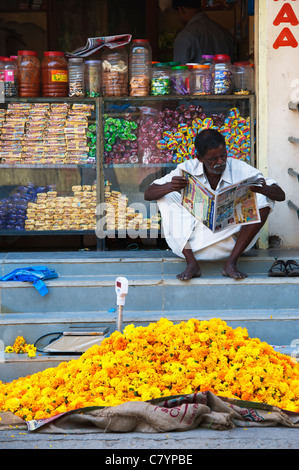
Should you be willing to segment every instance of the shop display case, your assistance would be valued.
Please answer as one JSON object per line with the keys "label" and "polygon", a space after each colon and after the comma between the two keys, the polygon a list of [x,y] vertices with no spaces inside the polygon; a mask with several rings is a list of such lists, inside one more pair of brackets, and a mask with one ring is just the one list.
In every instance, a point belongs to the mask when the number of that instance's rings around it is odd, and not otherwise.
{"label": "shop display case", "polygon": [[156,179],[165,175],[186,159],[195,157],[194,139],[198,132],[207,127],[213,127],[222,132],[226,140],[228,155],[245,161],[255,166],[254,147],[254,95],[205,95],[182,97],[175,96],[136,98],[104,99],[102,103],[102,144],[101,151],[104,181],[104,192],[101,198],[107,205],[106,217],[103,209],[98,215],[106,222],[98,224],[98,237],[126,237],[157,238],[161,233],[160,219],[156,203],[145,201],[143,195],[148,186]]}
{"label": "shop display case", "polygon": [[72,235],[97,234],[97,249],[104,249],[107,238],[158,238],[161,234],[160,219],[156,203],[144,201],[144,192],[151,182],[169,172],[185,159],[195,157],[194,137],[203,128],[213,126],[221,131],[226,139],[228,154],[234,158],[241,158],[254,166],[254,95],[205,95],[201,96],[133,97],[80,99],[68,98],[19,98],[9,99],[0,105],[0,236],[45,235]]}
{"label": "shop display case", "polygon": [[97,199],[97,175],[96,166],[98,149],[96,128],[99,118],[98,114],[99,104],[96,100],[83,100],[32,98],[8,100],[0,106],[0,235],[45,235],[94,233],[95,221],[95,210]]}

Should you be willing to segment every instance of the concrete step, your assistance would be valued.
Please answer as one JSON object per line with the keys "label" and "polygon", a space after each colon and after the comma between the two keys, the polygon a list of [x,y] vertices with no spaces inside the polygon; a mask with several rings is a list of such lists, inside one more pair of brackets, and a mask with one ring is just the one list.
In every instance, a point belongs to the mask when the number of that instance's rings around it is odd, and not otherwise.
{"label": "concrete step", "polygon": [[[242,280],[238,281],[221,276],[209,276],[191,279],[187,282],[183,282],[170,275],[149,275],[138,274],[126,276],[129,282],[129,292],[126,299],[127,309],[133,311],[150,311],[195,310],[199,311],[208,309],[218,311],[230,309],[294,309],[298,308],[299,288],[299,278],[273,278],[261,275],[252,275]],[[116,305],[115,283],[115,276],[86,276],[82,277],[66,276],[46,281],[49,292],[43,298],[31,283],[10,281],[0,283],[1,297],[1,317],[3,321],[12,313],[23,313],[76,312],[82,311],[87,312],[108,311]]]}
{"label": "concrete step", "polygon": [[[233,328],[240,327],[247,328],[250,337],[256,337],[271,344],[290,344],[294,339],[299,338],[299,309],[245,309],[201,310],[165,310],[131,311],[125,306],[123,312],[123,326],[130,324],[137,326],[146,326],[150,323],[158,321],[162,317],[166,318],[175,323],[188,320],[194,318],[200,320],[208,320],[214,318],[220,318]],[[110,334],[117,328],[117,319],[118,315],[117,306],[109,311],[83,312],[63,312],[33,313],[10,314],[1,320],[0,331],[0,337],[5,345],[12,344],[17,336],[21,335],[30,343],[34,343],[44,335],[60,333],[65,331],[74,326],[87,327],[108,327]],[[49,337],[38,343],[40,348],[44,347],[54,337]]]}
{"label": "concrete step", "polygon": [[[92,251],[64,252],[0,253],[0,274],[5,275],[17,268],[35,265],[44,265],[55,270],[60,277],[73,276],[122,275],[133,275],[137,273],[145,275],[174,275],[183,270],[185,265],[184,261],[177,257],[167,250],[143,250],[131,251],[108,251],[98,252]],[[241,257],[238,264],[239,268],[250,274],[266,274],[276,258],[287,260],[292,259],[299,260],[299,249],[279,250],[275,249],[267,250],[259,250],[253,249]],[[223,261],[201,261],[200,264],[203,275],[216,274],[221,274]]]}

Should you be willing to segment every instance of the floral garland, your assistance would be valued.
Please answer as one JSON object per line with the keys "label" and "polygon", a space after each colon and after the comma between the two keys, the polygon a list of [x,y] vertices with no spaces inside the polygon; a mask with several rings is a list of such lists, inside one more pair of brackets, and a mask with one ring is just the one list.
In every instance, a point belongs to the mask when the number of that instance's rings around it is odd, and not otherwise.
{"label": "floral garland", "polygon": [[257,338],[249,338],[247,330],[240,327],[233,329],[220,319],[212,319],[208,321],[191,320],[177,324],[163,318],[156,323],[152,323],[145,327],[127,326],[122,334],[116,331],[103,341],[100,346],[93,346],[77,359],[62,363],[57,366],[5,384],[0,381],[0,410],[12,412],[26,420],[41,419],[53,416],[59,413],[88,406],[114,406],[127,401],[144,401],[156,398],[209,390],[219,396],[248,400],[274,405],[286,410],[299,412],[299,365],[288,356],[275,351],[271,346]]}

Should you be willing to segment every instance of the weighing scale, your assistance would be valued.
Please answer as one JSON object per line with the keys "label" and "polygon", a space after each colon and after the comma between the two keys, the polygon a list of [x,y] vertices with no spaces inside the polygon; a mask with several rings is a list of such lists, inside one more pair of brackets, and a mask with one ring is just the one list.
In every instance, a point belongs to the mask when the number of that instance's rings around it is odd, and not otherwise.
{"label": "weighing scale", "polygon": [[[50,344],[43,348],[43,353],[68,354],[79,354],[83,353],[93,345],[100,345],[104,338],[108,337],[109,333],[109,327],[70,327],[69,329],[61,333],[59,337],[51,342]],[[115,283],[115,291],[117,295],[117,304],[118,308],[117,323],[116,327],[118,331],[122,332],[123,326],[123,307],[125,304],[125,299],[128,292],[128,280],[124,277],[117,277]]]}
{"label": "weighing scale", "polygon": [[107,333],[109,332],[109,328],[85,327],[70,327],[69,330],[63,332],[59,338],[53,341],[47,346],[42,351],[46,353],[65,354],[81,354],[94,345],[100,345],[104,338],[107,337]]}

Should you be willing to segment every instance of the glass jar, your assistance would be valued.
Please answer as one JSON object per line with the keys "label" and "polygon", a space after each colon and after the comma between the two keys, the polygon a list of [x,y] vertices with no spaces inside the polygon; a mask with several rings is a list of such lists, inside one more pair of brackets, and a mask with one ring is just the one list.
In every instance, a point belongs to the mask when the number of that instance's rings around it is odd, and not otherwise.
{"label": "glass jar", "polygon": [[238,62],[234,63],[233,68],[233,90],[235,94],[247,94],[254,93],[254,73],[253,66],[247,60],[242,62]]}
{"label": "glass jar", "polygon": [[102,58],[102,82],[103,96],[124,96],[128,95],[128,55],[126,50],[123,46],[114,50],[108,50],[103,53]]}
{"label": "glass jar", "polygon": [[195,95],[204,95],[213,93],[213,86],[212,73],[209,65],[197,65],[193,67],[192,72],[190,78],[190,94]]}
{"label": "glass jar", "polygon": [[224,54],[214,55],[213,71],[214,93],[217,94],[232,94],[232,71],[230,57]]}
{"label": "glass jar", "polygon": [[209,65],[211,67],[213,65],[214,55],[202,55],[201,62],[200,60],[200,65]]}
{"label": "glass jar", "polygon": [[68,66],[63,52],[57,51],[46,51],[41,65],[42,87],[42,96],[55,97],[64,97],[68,96]]}
{"label": "glass jar", "polygon": [[183,65],[179,66],[172,67],[171,78],[172,89],[172,93],[175,95],[185,95],[189,93],[189,69],[187,65],[183,66]]}
{"label": "glass jar", "polygon": [[17,64],[18,70],[18,95],[21,97],[37,97],[40,95],[41,81],[41,65],[38,56],[37,52],[28,50],[22,50],[18,52]]}
{"label": "glass jar", "polygon": [[101,92],[101,60],[86,60],[85,63],[85,70],[84,74],[85,78],[85,90],[86,96],[91,97],[95,97],[100,96]]}
{"label": "glass jar", "polygon": [[85,97],[84,84],[84,62],[82,58],[69,58],[68,61],[68,97]]}
{"label": "glass jar", "polygon": [[133,40],[130,50],[129,59],[129,74],[130,92],[130,96],[146,96],[150,94],[151,76],[151,65],[152,53],[150,44],[148,40],[144,39],[143,40]]}
{"label": "glass jar", "polygon": [[151,91],[151,95],[157,96],[158,95],[165,95],[170,94],[171,88],[171,80],[170,78],[171,74],[171,70],[167,63],[158,63],[153,64],[152,68]]}
{"label": "glass jar", "polygon": [[15,60],[11,58],[4,58],[2,59],[4,71],[4,83],[5,97],[15,97],[18,95],[17,80],[17,66]]}

